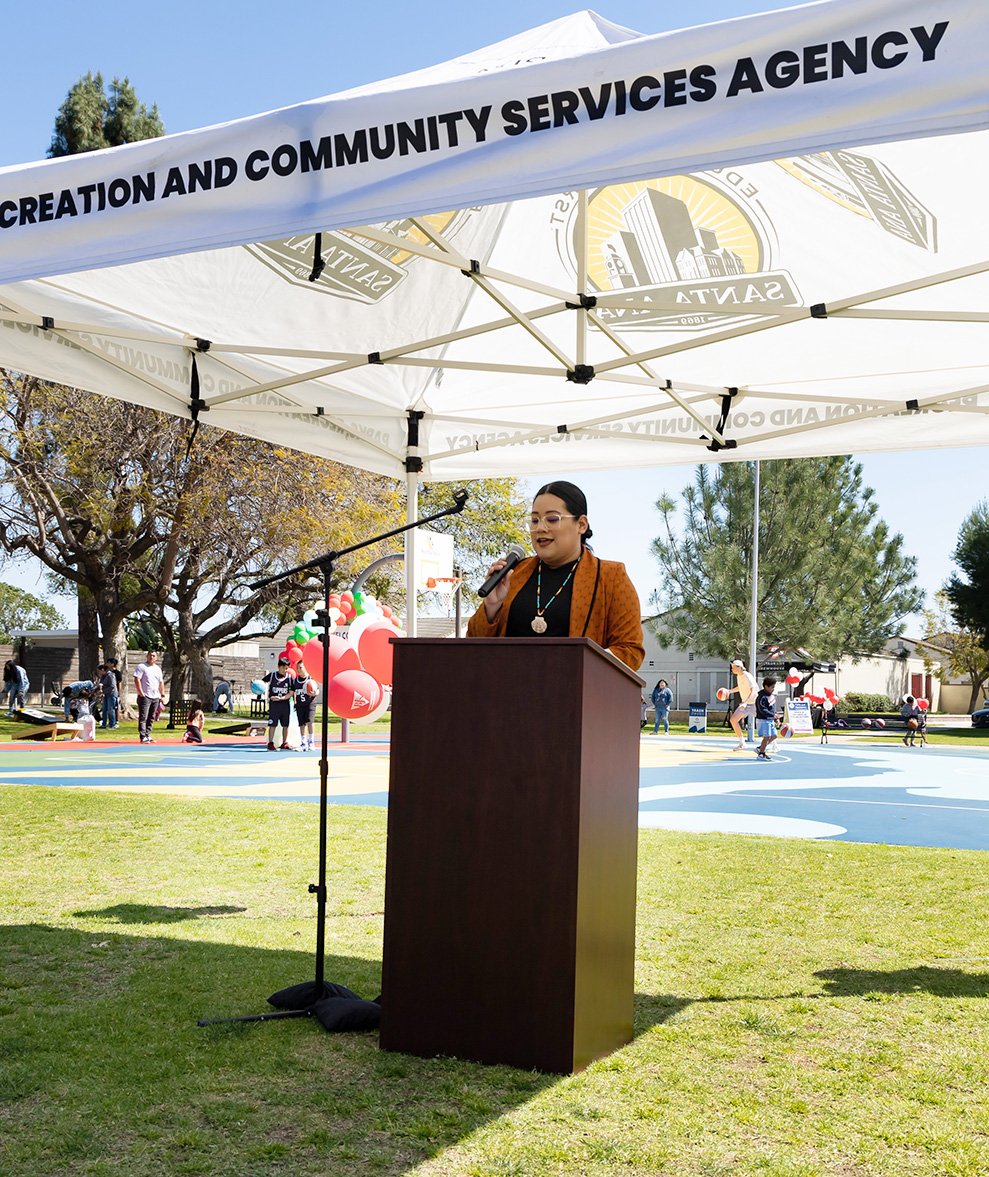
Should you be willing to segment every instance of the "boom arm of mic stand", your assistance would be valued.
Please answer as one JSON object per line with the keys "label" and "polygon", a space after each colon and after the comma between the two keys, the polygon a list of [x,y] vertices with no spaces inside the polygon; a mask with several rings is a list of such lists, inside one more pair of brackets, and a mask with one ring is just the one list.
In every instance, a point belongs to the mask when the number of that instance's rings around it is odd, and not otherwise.
{"label": "boom arm of mic stand", "polygon": [[255,591],[279,580],[284,579],[301,572],[323,567],[327,563],[333,563],[342,556],[373,545],[384,540],[448,516],[461,513],[465,507],[469,494],[464,488],[454,492],[454,506],[448,508],[371,538],[337,551],[332,551],[298,566],[247,585],[250,590]]}

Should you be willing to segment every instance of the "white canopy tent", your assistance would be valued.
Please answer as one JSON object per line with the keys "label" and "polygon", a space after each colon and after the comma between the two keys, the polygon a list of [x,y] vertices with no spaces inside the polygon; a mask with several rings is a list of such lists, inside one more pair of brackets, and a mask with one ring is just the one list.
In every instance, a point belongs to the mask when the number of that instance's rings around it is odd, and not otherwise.
{"label": "white canopy tent", "polygon": [[189,417],[209,411],[209,423],[407,480],[414,512],[416,481],[989,443],[989,227],[986,222],[989,27],[978,0],[829,0],[804,7],[645,37],[584,12],[426,71],[221,126],[0,171],[0,365]]}

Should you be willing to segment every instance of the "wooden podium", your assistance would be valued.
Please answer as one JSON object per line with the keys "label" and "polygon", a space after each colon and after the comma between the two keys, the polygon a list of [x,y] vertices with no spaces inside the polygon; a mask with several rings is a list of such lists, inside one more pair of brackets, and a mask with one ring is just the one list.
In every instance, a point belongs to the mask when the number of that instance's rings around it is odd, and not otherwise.
{"label": "wooden podium", "polygon": [[443,1055],[567,1074],[629,1042],[632,1037],[640,708],[641,679],[588,638],[553,639],[396,639],[395,646],[380,1048],[423,1056]]}

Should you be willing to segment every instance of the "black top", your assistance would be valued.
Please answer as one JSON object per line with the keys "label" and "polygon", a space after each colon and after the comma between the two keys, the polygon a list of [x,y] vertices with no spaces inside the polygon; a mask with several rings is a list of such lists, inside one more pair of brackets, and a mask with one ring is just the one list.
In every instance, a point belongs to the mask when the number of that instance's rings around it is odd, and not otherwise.
{"label": "black top", "polygon": [[[578,562],[568,563],[554,570],[541,561],[512,601],[506,628],[506,637],[570,637],[570,617],[574,578],[570,575]],[[537,593],[541,572],[541,588],[539,598],[547,628],[544,633],[538,634],[532,629],[531,623],[537,612]],[[566,584],[554,600],[554,596],[566,580]]]}

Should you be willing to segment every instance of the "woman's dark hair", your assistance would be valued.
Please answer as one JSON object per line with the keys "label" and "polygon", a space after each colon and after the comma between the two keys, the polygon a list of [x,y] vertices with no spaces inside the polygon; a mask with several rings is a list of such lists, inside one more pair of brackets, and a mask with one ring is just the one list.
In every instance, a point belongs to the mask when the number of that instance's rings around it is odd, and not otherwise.
{"label": "woman's dark hair", "polygon": [[14,667],[14,663],[11,661],[7,661],[4,666],[3,679],[5,682],[13,680],[15,678]]}
{"label": "woman's dark hair", "polygon": [[663,679],[659,679],[656,685],[656,689],[659,689],[663,684],[667,684],[667,680]]}
{"label": "woman's dark hair", "polygon": [[[559,498],[564,502],[569,513],[578,518],[587,515],[587,503],[583,492],[575,485],[567,481],[555,481],[541,487],[532,498],[535,499],[544,494],[549,494]],[[587,544],[593,533],[589,525],[581,538],[582,546]]]}

